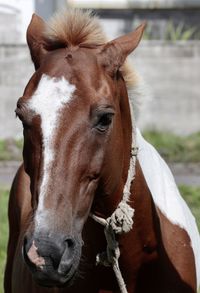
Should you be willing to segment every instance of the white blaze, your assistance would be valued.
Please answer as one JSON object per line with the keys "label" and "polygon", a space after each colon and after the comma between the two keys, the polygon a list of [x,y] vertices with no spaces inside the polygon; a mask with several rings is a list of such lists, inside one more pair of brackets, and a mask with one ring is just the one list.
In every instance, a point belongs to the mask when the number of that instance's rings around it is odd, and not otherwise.
{"label": "white blaze", "polygon": [[48,76],[44,74],[41,79],[39,83],[38,87],[31,99],[29,100],[28,105],[29,109],[35,112],[36,115],[40,115],[41,119],[41,125],[43,140],[43,175],[42,182],[40,188],[39,200],[37,212],[36,216],[36,220],[38,224],[41,222],[41,217],[44,213],[40,213],[43,209],[46,189],[49,179],[49,171],[53,161],[55,152],[53,143],[56,130],[57,126],[58,128],[60,114],[63,107],[71,101],[73,94],[75,90],[75,86],[70,84],[64,77],[58,78]]}

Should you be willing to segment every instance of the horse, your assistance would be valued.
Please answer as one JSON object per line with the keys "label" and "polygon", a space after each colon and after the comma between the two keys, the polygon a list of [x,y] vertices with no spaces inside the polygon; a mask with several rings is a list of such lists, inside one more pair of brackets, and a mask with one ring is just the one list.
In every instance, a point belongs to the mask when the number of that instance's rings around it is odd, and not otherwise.
{"label": "horse", "polygon": [[[97,18],[91,12],[73,9],[57,14],[47,23],[34,14],[27,30],[27,41],[35,71],[17,104],[16,114],[22,122],[24,139],[23,154],[23,162],[16,174],[11,189],[9,201],[9,236],[4,284],[5,293],[42,293],[49,292],[86,293],[124,292],[120,288],[112,266],[96,265],[96,256],[102,252],[108,251],[109,244],[104,234],[106,228],[99,223],[114,216],[123,200],[129,210],[128,229],[117,234],[113,232],[118,251],[118,270],[121,274],[125,292],[132,293],[193,293],[198,291],[200,266],[199,259],[200,242],[199,235],[194,219],[185,203],[179,195],[170,172],[153,147],[146,142],[136,127],[137,95],[135,90],[138,85],[137,73],[127,65],[126,57],[139,45],[145,26],[144,22],[136,30],[108,42]],[[124,189],[129,178],[128,197],[124,200]],[[123,217],[127,211],[120,210]],[[136,151],[133,155],[133,145]]]}

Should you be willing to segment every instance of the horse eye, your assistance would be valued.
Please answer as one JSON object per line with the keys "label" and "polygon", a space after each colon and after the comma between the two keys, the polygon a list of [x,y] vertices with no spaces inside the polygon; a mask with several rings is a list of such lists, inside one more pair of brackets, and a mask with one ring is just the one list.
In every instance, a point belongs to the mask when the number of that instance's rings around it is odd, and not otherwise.
{"label": "horse eye", "polygon": [[96,129],[101,132],[105,132],[109,127],[112,121],[112,116],[113,118],[114,113],[105,113],[100,116],[98,121],[96,125]]}

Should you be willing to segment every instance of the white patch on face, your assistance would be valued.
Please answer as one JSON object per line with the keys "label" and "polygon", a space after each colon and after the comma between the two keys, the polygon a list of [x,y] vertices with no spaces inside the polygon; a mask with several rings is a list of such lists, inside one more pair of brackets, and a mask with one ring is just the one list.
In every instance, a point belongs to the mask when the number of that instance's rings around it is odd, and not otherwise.
{"label": "white patch on face", "polygon": [[36,221],[38,225],[43,222],[44,202],[46,191],[50,176],[49,171],[53,162],[55,150],[53,148],[53,144],[55,132],[58,127],[59,122],[60,114],[62,110],[71,100],[74,92],[76,88],[72,85],[63,77],[60,78],[50,77],[44,74],[41,79],[39,83],[38,87],[34,94],[28,103],[28,108],[33,111],[34,111],[36,115],[40,115],[41,119],[41,125],[43,140],[43,175],[42,182],[40,188],[39,200],[38,207],[36,215]]}

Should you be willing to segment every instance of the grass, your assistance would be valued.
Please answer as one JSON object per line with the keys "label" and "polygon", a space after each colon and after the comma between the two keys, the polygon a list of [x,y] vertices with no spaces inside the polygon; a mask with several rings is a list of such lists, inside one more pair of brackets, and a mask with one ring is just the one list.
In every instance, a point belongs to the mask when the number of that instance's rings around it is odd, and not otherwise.
{"label": "grass", "polygon": [[164,30],[162,34],[155,34],[155,32],[153,29],[152,25],[148,25],[145,30],[144,33],[143,38],[146,40],[160,40],[172,42],[182,41],[199,40],[200,38],[199,27],[197,26],[189,26],[187,25],[183,22],[175,23],[171,20],[169,20],[166,24]]}
{"label": "grass", "polygon": [[170,41],[175,42],[179,40],[183,41],[187,41],[193,39],[195,36],[196,31],[198,31],[198,28],[193,26],[194,27],[189,27],[187,28],[184,23],[185,22],[181,22],[177,25],[174,24],[173,21],[169,21],[166,27],[165,35],[165,39]]}
{"label": "grass", "polygon": [[0,293],[3,293],[3,276],[5,264],[6,256],[6,250],[8,235],[8,229],[7,212],[8,200],[8,196],[9,192],[6,190],[0,189]]}
{"label": "grass", "polygon": [[[200,162],[199,149],[200,151],[200,132],[184,137],[180,136],[170,133],[166,132],[150,131],[145,131],[143,134],[147,141],[154,145],[161,155],[165,159],[170,162],[180,162],[185,163],[192,162],[197,163],[195,162]],[[6,139],[8,140],[0,140],[0,161],[11,160],[21,160],[22,154],[23,140]]]}
{"label": "grass", "polygon": [[[8,234],[7,210],[8,200],[8,194],[9,194],[8,190],[7,190],[0,188],[0,229],[1,233],[0,244],[0,293],[3,293],[3,275],[5,263],[6,255],[6,249]],[[187,202],[196,218],[199,229],[200,231],[200,187],[181,186],[179,187],[181,192],[181,193]]]}
{"label": "grass", "polygon": [[12,139],[7,139],[5,140],[0,140],[0,159],[1,161],[12,160],[21,160],[22,156],[23,139],[18,140]]}
{"label": "grass", "polygon": [[195,187],[183,185],[179,186],[179,189],[184,198],[191,209],[194,216],[195,216],[199,230],[200,232],[200,187]]}
{"label": "grass", "polygon": [[168,161],[173,162],[184,162],[182,163],[194,162],[192,163],[200,162],[200,157],[199,153],[200,147],[200,132],[184,137],[175,135],[171,133],[165,132],[149,131],[145,131],[143,134],[146,139],[152,144],[154,145],[161,155],[164,158]]}
{"label": "grass", "polygon": [[[185,163],[190,162],[200,162],[199,149],[200,151],[200,132],[184,137],[178,136],[171,133],[166,132],[150,131],[145,131],[143,134],[147,141],[153,144],[162,156],[164,158],[168,161],[175,162],[181,162]],[[22,154],[23,140],[6,139],[8,140],[0,140],[0,160],[22,160]]]}

